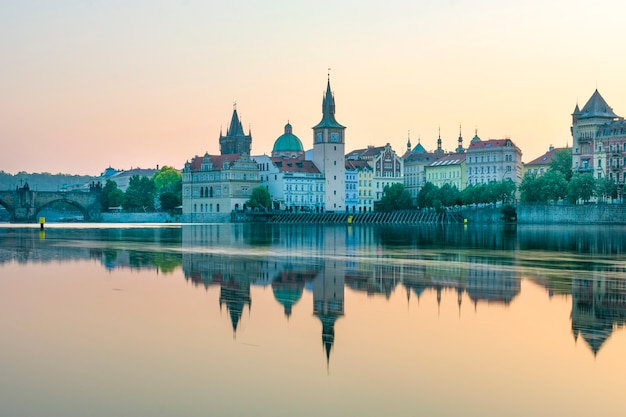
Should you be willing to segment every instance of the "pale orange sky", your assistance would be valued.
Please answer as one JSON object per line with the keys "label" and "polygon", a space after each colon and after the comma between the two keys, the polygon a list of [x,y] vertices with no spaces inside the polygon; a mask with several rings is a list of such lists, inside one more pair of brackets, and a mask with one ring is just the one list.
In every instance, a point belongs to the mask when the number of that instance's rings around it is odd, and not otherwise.
{"label": "pale orange sky", "polygon": [[461,124],[466,147],[476,128],[481,139],[509,137],[522,149],[524,161],[531,161],[552,146],[571,145],[570,116],[577,101],[582,107],[596,87],[618,115],[626,115],[626,57],[621,51],[626,35],[626,4],[618,0],[594,1],[532,0],[521,2],[486,0],[427,0],[282,2],[273,0],[228,2],[180,1],[70,1],[24,1],[0,3],[0,170],[98,175],[108,166],[120,169],[169,165],[179,168],[195,154],[219,153],[218,133],[228,125],[235,100],[246,131],[252,127],[252,154],[269,153],[288,120],[307,150],[312,147],[312,126],[319,122],[328,68],[336,101],[336,119],[346,127],[346,151],[389,142],[399,154],[404,153],[409,129],[413,146],[419,138],[428,150],[435,149],[439,125],[445,150],[454,150]]}

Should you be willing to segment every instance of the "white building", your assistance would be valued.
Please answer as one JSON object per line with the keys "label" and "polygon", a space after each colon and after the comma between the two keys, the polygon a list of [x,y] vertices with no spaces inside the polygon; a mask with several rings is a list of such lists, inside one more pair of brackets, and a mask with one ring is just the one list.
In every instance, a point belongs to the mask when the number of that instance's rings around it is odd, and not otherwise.
{"label": "white building", "polygon": [[328,80],[326,92],[322,104],[323,119],[313,128],[314,138],[313,161],[319,170],[324,176],[324,211],[333,211],[342,212],[346,210],[346,201],[345,166],[344,162],[345,154],[345,127],[337,122],[335,118],[335,100],[330,88],[330,81]]}

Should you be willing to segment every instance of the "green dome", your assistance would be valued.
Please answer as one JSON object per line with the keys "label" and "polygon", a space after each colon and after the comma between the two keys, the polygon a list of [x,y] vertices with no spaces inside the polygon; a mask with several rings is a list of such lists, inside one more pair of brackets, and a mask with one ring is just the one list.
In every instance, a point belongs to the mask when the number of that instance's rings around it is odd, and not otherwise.
{"label": "green dome", "polygon": [[279,137],[277,139],[274,144],[273,151],[271,152],[278,152],[295,151],[302,152],[304,151],[302,143],[298,137],[292,134],[292,126],[288,123],[285,127],[285,133]]}

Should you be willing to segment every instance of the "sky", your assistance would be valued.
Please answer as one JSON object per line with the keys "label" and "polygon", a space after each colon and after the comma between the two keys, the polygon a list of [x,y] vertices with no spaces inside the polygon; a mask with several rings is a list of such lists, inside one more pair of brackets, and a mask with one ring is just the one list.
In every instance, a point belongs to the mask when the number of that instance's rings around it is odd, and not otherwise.
{"label": "sky", "polygon": [[626,57],[624,53],[626,2],[615,0],[582,1],[574,0],[399,0],[233,1],[91,0],[20,1],[0,0],[0,170],[13,174],[21,171],[97,175],[110,166],[117,169],[146,168],[166,165],[182,168],[194,155],[219,154],[219,135],[229,124],[235,103],[246,132],[251,129],[253,155],[269,154],[288,121],[306,149],[313,148],[312,127],[321,120],[322,100],[329,74],[336,103],[336,118],[346,129],[346,151],[389,143],[399,155],[404,153],[409,135],[413,146],[419,141],[428,150],[434,150],[440,129],[444,150],[453,151],[461,129],[466,147],[476,130],[481,139],[509,137],[522,150],[524,163],[534,159],[553,147],[571,146],[571,113],[577,103],[582,107],[597,88],[617,114],[626,116]]}

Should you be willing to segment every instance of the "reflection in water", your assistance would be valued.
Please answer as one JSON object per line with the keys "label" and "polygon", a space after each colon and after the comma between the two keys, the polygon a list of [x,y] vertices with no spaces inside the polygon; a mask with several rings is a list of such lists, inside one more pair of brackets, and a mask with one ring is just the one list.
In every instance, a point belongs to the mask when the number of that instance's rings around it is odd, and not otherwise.
{"label": "reflection in water", "polygon": [[6,262],[37,263],[85,259],[98,261],[109,270],[129,268],[171,273],[181,267],[185,279],[202,288],[219,287],[219,306],[227,310],[235,336],[244,311],[253,304],[251,286],[271,287],[273,297],[282,307],[285,317],[289,318],[305,292],[310,290],[313,301],[312,312],[321,322],[321,339],[328,361],[335,339],[335,322],[346,314],[344,287],[372,296],[383,295],[388,301],[399,285],[403,287],[410,302],[412,294],[419,300],[426,291],[435,294],[439,309],[443,293],[455,294],[460,316],[463,299],[469,299],[477,307],[478,303],[510,305],[520,293],[522,275],[544,286],[550,295],[558,293],[572,298],[571,325],[574,338],[582,337],[593,353],[597,354],[616,327],[624,326],[626,315],[626,265],[620,258],[626,251],[626,234],[614,228],[610,240],[602,228],[537,227],[499,227],[476,229],[466,227],[393,227],[247,224],[243,225],[206,224],[165,227],[137,227],[49,228],[44,235],[34,228],[11,227],[0,229],[0,266]]}

